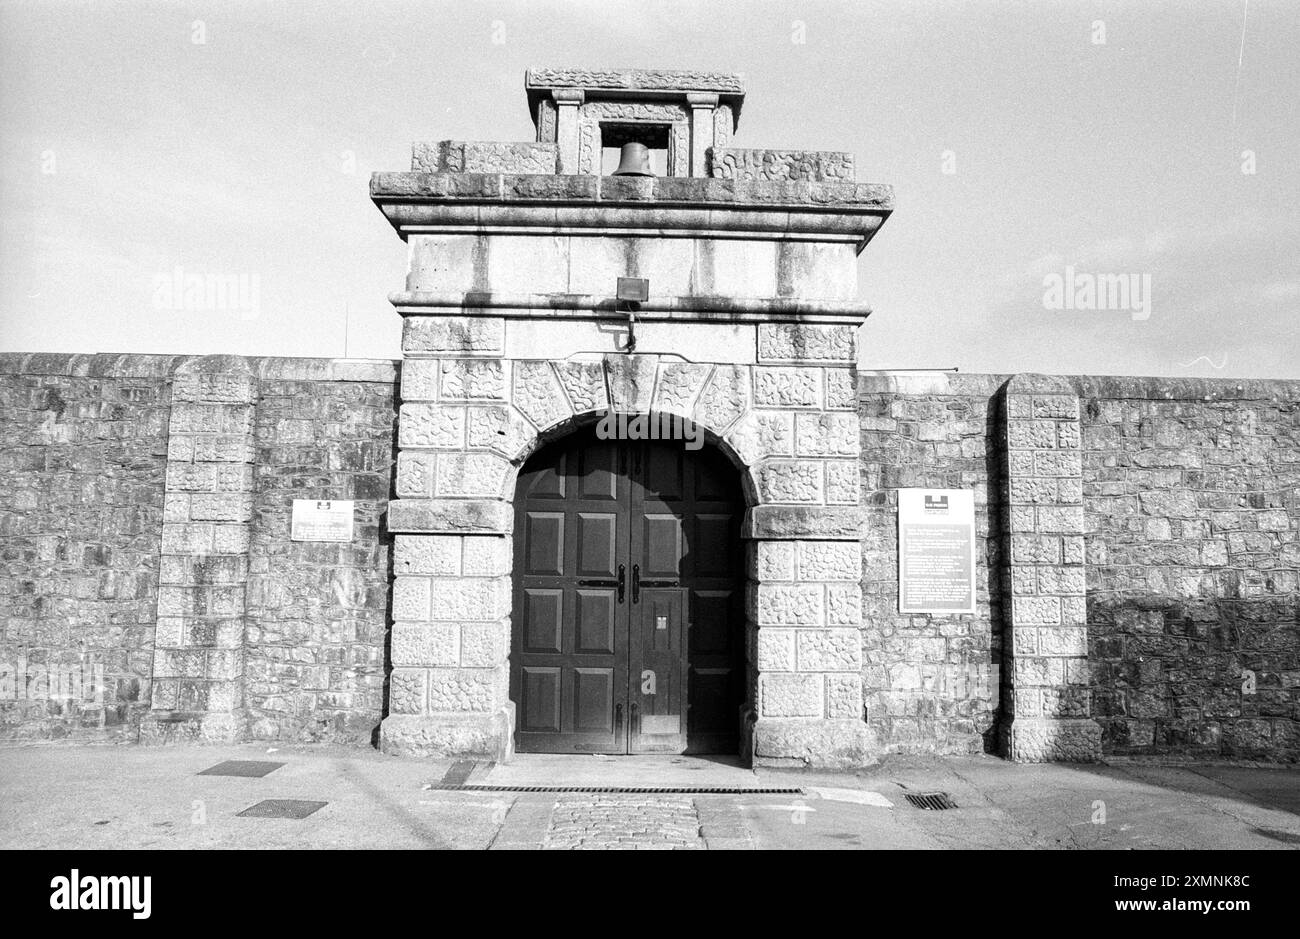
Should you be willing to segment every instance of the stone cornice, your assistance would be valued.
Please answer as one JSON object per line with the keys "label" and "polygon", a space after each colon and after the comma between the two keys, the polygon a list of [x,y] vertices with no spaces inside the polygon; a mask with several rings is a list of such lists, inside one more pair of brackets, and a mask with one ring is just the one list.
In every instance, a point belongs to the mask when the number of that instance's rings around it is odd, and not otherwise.
{"label": "stone cornice", "polygon": [[[859,302],[816,301],[773,298],[730,298],[711,296],[656,297],[642,303],[637,313],[637,321],[728,322],[780,322],[860,324],[871,314],[870,305]],[[443,293],[402,291],[390,294],[389,300],[403,315],[478,314],[511,318],[534,318],[543,312],[547,318],[606,319],[626,320],[627,313],[616,310],[616,300],[608,296],[573,294],[519,294],[505,295],[481,292]]]}
{"label": "stone cornice", "polygon": [[860,252],[893,209],[893,187],[879,184],[804,182],[661,177],[657,178],[450,173],[373,173],[370,197],[404,238],[413,233],[642,233],[668,237],[720,236],[852,242]]}
{"label": "stone cornice", "polygon": [[537,68],[526,71],[525,84],[531,116],[537,121],[537,102],[557,90],[580,90],[590,99],[647,100],[684,99],[689,94],[715,94],[720,103],[731,107],[737,124],[745,93],[743,76],[739,74],[704,70],[555,68]]}

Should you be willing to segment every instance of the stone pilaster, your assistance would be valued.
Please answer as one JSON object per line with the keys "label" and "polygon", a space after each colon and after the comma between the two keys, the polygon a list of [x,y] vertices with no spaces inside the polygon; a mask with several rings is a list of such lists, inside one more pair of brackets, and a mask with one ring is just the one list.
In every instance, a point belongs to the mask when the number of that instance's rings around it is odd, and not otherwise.
{"label": "stone pilaster", "polygon": [[390,506],[388,529],[395,533],[389,710],[381,729],[381,748],[388,753],[420,756],[454,753],[508,759],[513,747],[513,706],[509,699],[508,672],[513,471],[506,455],[528,438],[506,415],[511,364],[503,360],[503,322],[498,318],[410,317],[405,320],[395,501]]}
{"label": "stone pilaster", "polygon": [[1089,761],[1100,759],[1101,728],[1090,718],[1082,493],[1081,429],[1078,397],[1064,379],[1022,374],[1011,379],[1005,390],[1007,485],[1005,529],[1009,542],[1004,580],[1008,630],[1004,638],[1006,665],[1002,735],[1005,755],[1016,762]]}
{"label": "stone pilaster", "polygon": [[558,146],[558,156],[557,173],[562,174],[575,174],[579,172],[579,133],[578,118],[579,107],[585,99],[585,93],[579,90],[555,90],[552,95],[556,108],[556,142]]}
{"label": "stone pilaster", "polygon": [[756,682],[756,718],[750,742],[752,762],[761,765],[860,765],[869,760],[869,739],[863,718],[860,512],[858,461],[860,451],[852,364],[856,358],[855,327],[773,324],[759,326],[758,363],[753,369],[753,406],[726,439],[756,471],[759,505],[751,511],[744,535],[753,540],[750,591],[751,668]]}
{"label": "stone pilaster", "polygon": [[709,177],[709,150],[714,145],[715,127],[714,114],[719,102],[719,95],[692,93],[686,96],[690,111],[690,132],[691,136],[689,173],[683,174],[695,177]]}
{"label": "stone pilaster", "polygon": [[257,381],[245,360],[236,357],[214,356],[185,361],[173,377],[160,566],[151,710],[142,727],[142,739],[160,742],[179,737],[218,741],[236,740],[242,732],[245,599],[253,499],[254,421]]}

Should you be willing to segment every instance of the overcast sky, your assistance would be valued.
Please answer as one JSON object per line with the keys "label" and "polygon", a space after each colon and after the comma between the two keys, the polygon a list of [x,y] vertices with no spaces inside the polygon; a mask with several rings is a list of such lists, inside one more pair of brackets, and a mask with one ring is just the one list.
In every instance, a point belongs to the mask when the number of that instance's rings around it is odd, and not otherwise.
{"label": "overcast sky", "polygon": [[[894,184],[898,208],[861,257],[861,294],[875,310],[861,333],[865,368],[959,367],[962,371],[1300,377],[1300,53],[1300,3],[1290,0],[1170,2],[655,2],[160,2],[0,3],[0,351],[82,351],[337,356],[350,356],[398,357],[399,319],[385,298],[404,283],[405,248],[366,195],[370,172],[408,168],[412,140],[533,138],[522,86],[526,67],[562,65],[708,68],[744,72],[748,94],[735,146],[852,150],[861,180]],[[1044,287],[1068,268],[1085,278],[1121,274],[1151,285],[1149,316],[1140,309],[1047,309]],[[258,307],[240,312],[196,309],[160,295],[178,269],[185,275],[242,276]]]}

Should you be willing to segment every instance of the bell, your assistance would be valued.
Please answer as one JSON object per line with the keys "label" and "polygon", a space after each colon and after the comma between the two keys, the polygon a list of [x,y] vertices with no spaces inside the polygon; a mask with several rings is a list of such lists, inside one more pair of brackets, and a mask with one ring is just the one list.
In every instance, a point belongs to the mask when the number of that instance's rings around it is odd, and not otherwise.
{"label": "bell", "polygon": [[618,176],[636,176],[651,177],[655,175],[651,165],[649,151],[644,144],[636,142],[622,144],[619,165],[611,175]]}

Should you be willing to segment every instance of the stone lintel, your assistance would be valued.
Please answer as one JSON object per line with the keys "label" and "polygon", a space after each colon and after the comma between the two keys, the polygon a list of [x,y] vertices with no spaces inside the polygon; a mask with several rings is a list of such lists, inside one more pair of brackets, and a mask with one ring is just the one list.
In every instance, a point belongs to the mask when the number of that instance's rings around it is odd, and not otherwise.
{"label": "stone lintel", "polygon": [[802,539],[856,541],[861,538],[864,519],[862,510],[855,506],[836,507],[760,505],[747,509],[740,537],[757,540],[779,540]]}
{"label": "stone lintel", "polygon": [[511,503],[499,500],[483,499],[398,499],[390,502],[386,530],[395,533],[443,534],[510,534],[513,529],[513,508]]}

